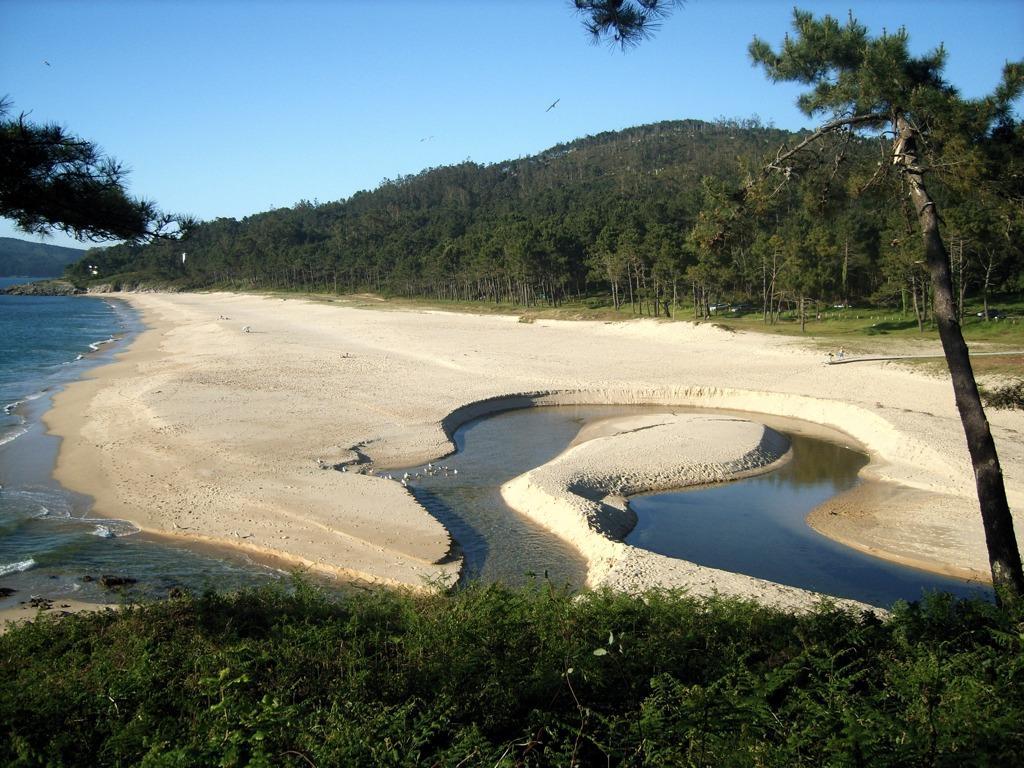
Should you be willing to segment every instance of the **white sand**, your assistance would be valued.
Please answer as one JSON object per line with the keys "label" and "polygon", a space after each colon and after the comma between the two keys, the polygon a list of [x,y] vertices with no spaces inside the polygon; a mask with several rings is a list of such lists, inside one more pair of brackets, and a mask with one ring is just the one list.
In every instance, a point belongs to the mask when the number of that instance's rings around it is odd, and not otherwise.
{"label": "white sand", "polygon": [[[59,394],[46,422],[63,440],[56,475],[66,486],[95,496],[97,513],[131,520],[144,529],[239,546],[371,581],[420,587],[428,580],[452,581],[460,565],[449,557],[449,535],[399,484],[379,478],[324,470],[316,464],[369,459],[381,468],[422,462],[451,452],[450,431],[469,418],[509,404],[502,397],[518,393],[519,404],[594,403],[693,405],[773,414],[842,429],[873,454],[870,476],[903,484],[917,493],[896,506],[877,499],[875,508],[824,515],[817,528],[859,547],[940,570],[985,574],[988,568],[969,460],[949,382],[883,362],[825,367],[823,354],[789,338],[726,332],[709,326],[646,320],[616,323],[544,321],[521,323],[511,317],[358,309],[335,304],[228,294],[139,294],[124,297],[142,311],[149,327],[116,362]],[[1013,508],[1024,503],[1024,413],[992,411],[991,418]],[[661,576],[646,570],[621,579],[662,584]],[[672,448],[656,454],[671,465],[684,457]]]}

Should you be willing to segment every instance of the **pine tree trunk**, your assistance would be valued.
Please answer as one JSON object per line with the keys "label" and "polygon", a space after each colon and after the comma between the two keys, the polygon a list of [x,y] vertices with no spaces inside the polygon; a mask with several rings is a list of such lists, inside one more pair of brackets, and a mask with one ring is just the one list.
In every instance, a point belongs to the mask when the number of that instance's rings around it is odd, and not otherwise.
{"label": "pine tree trunk", "polygon": [[768,296],[767,269],[764,257],[762,257],[762,309],[763,323],[768,324]]}
{"label": "pine tree trunk", "polygon": [[917,163],[916,131],[901,115],[896,120],[897,138],[894,148],[894,162],[902,167],[921,229],[927,262],[934,289],[933,307],[972,461],[994,586],[998,600],[1005,604],[1020,604],[1024,598],[1024,574],[999,460],[974,377],[967,346],[956,318],[948,256],[939,231],[939,220],[935,204],[923,184],[922,172]]}

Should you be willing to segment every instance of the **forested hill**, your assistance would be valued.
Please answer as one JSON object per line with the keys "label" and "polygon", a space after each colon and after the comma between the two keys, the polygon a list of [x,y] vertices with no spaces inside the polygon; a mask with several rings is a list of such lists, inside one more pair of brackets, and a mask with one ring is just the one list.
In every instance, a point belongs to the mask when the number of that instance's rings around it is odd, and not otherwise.
{"label": "forested hill", "polygon": [[[738,158],[753,161],[791,136],[786,132],[753,123],[674,121],[603,133],[557,146],[531,157],[484,165],[469,162],[424,170],[419,174],[386,180],[375,190],[359,192],[343,201],[322,204],[306,202],[236,220],[222,218],[202,224],[186,242],[145,246],[123,246],[90,252],[89,263],[98,266],[101,280],[125,273],[180,282],[188,286],[291,287],[324,290],[370,290],[406,294],[439,294],[522,293],[527,301],[536,293],[582,290],[592,270],[586,256],[600,238],[611,241],[623,236],[658,241],[673,249],[681,247],[700,207],[702,176],[739,180]],[[85,280],[84,261],[74,275]],[[181,252],[188,254],[182,269]]]}
{"label": "forested hill", "polygon": [[85,254],[85,250],[4,237],[0,237],[0,276],[53,277],[61,276],[67,266],[80,260]]}
{"label": "forested hill", "polygon": [[[600,134],[555,146],[534,156],[485,165],[467,162],[390,180],[337,203],[308,202],[235,220],[222,218],[199,225],[186,240],[94,250],[68,273],[77,282],[169,281],[186,288],[291,289],[337,293],[361,291],[451,299],[501,301],[520,304],[553,303],[599,292],[644,314],[664,314],[684,296],[705,307],[720,296],[749,298],[767,310],[797,301],[907,297],[909,290],[927,290],[915,271],[920,260],[900,212],[851,192],[866,185],[828,158],[806,168],[749,210],[737,211],[735,191],[785,142],[791,146],[801,137],[751,121],[665,122]],[[851,135],[834,151],[862,156],[863,166],[877,167],[877,144]],[[995,270],[992,286],[1007,276]]]}

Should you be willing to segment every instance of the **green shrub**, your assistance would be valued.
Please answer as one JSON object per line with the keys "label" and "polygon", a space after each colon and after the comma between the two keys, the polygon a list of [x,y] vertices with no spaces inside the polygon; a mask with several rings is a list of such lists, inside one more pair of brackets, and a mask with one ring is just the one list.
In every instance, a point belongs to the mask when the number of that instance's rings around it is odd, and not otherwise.
{"label": "green shrub", "polygon": [[899,605],[888,619],[846,613],[823,604],[811,614],[795,615],[732,599],[697,600],[665,591],[636,598],[603,591],[575,596],[544,584],[521,590],[477,585],[452,595],[417,596],[381,591],[338,599],[301,583],[295,591],[267,588],[231,595],[208,594],[101,614],[39,619],[0,636],[0,765],[385,765],[625,765],[808,765],[1009,765],[1024,751],[1024,623],[992,605],[937,596],[919,604]]}
{"label": "green shrub", "polygon": [[1024,410],[1024,380],[1019,380],[1010,384],[991,390],[982,390],[982,396],[985,406],[997,409],[1019,409]]}

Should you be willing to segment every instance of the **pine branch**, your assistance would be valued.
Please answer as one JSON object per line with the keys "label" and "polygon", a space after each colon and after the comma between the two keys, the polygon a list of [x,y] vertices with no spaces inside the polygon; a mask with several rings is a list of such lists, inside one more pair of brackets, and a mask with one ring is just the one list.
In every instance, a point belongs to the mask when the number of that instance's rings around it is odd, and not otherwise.
{"label": "pine branch", "polygon": [[780,149],[774,161],[765,166],[765,171],[773,170],[785,173],[791,169],[784,167],[782,163],[806,148],[826,135],[840,128],[872,123],[877,124],[887,122],[889,117],[876,113],[867,114],[838,118],[822,125],[809,136],[791,149],[783,152],[784,147]]}

